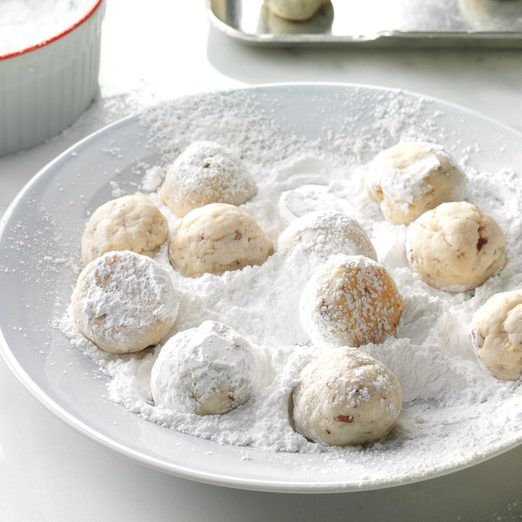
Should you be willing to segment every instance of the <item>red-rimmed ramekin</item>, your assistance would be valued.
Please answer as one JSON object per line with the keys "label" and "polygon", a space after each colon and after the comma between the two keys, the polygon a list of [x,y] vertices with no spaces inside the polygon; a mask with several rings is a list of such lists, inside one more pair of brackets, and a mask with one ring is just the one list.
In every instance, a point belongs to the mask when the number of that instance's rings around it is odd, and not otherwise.
{"label": "red-rimmed ramekin", "polygon": [[10,54],[0,56],[0,155],[6,154],[29,148],[59,133],[73,123],[85,110],[97,95],[100,51],[101,27],[105,6],[105,0],[93,0],[90,4],[86,2],[86,12],[77,22],[57,35],[43,42]]}

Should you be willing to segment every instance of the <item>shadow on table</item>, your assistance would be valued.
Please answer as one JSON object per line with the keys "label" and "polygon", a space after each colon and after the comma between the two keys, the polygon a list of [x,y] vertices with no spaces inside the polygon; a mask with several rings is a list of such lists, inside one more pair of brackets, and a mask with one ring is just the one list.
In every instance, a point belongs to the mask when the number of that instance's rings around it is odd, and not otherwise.
{"label": "shadow on table", "polygon": [[324,495],[300,495],[260,493],[228,489],[192,483],[178,479],[165,477],[161,480],[161,475],[150,472],[157,484],[158,496],[165,498],[172,495],[168,501],[175,510],[176,498],[191,506],[192,520],[206,520],[209,512],[214,514],[214,520],[232,522],[246,521],[250,522],[265,521],[280,522],[355,521],[359,522],[420,520],[424,522],[439,521],[517,521],[522,519],[522,466],[522,446],[501,456],[466,470],[447,476],[406,486],[368,492]]}
{"label": "shadow on table", "polygon": [[210,64],[219,72],[231,78],[251,84],[281,82],[328,81],[382,84],[382,79],[385,74],[388,86],[405,88],[404,84],[405,74],[410,84],[409,90],[415,90],[416,86],[442,82],[448,88],[460,81],[479,87],[484,84],[484,77],[487,76],[489,91],[493,91],[497,82],[503,91],[510,84],[518,93],[520,82],[519,78],[522,65],[522,52],[517,50],[427,49],[366,49],[351,47],[309,48],[265,48],[246,45],[235,41],[210,25],[207,44],[207,56]]}

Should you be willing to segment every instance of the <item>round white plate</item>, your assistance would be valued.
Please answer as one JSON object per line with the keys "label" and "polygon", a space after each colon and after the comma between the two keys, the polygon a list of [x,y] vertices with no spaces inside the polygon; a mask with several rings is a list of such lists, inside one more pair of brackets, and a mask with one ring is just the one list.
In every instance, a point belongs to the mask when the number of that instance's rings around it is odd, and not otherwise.
{"label": "round white plate", "polygon": [[[519,444],[522,437],[520,432],[486,448],[462,449],[458,459],[420,453],[416,458],[425,463],[420,473],[413,475],[400,466],[400,452],[381,452],[378,459],[385,459],[387,465],[369,469],[357,463],[341,466],[319,454],[268,453],[258,449],[224,446],[163,428],[140,417],[107,400],[104,379],[93,379],[94,363],[73,348],[52,323],[64,313],[75,279],[71,264],[79,259],[79,240],[85,223],[86,211],[113,197],[111,180],[126,192],[136,192],[141,174],[140,161],[154,164],[160,156],[159,152],[147,146],[146,131],[135,116],[109,126],[78,143],[40,171],[21,192],[2,219],[0,237],[0,344],[3,356],[16,376],[40,401],[58,416],[86,435],[143,464],[186,478],[232,487],[283,492],[332,492],[379,488],[414,482],[458,470],[489,458]],[[495,173],[503,166],[522,167],[522,134],[460,108],[429,99],[420,103],[416,95],[373,88],[342,85],[280,85],[248,89],[251,100],[267,110],[278,107],[271,115],[298,134],[310,139],[320,138],[326,120],[330,127],[350,120],[355,132],[371,129],[376,114],[385,119],[388,107],[397,97],[410,102],[428,117],[436,114],[437,136],[446,146],[475,144],[469,151],[469,163]],[[381,111],[366,111],[369,106],[383,106]],[[340,96],[343,101],[341,110],[335,103]],[[64,264],[56,265],[56,258],[62,259]]]}

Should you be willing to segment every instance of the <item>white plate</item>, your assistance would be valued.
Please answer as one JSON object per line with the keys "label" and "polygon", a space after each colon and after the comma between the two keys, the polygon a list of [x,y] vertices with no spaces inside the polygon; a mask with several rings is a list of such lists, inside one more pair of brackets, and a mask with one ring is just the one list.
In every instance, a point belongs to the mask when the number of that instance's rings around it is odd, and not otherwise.
{"label": "white plate", "polygon": [[[369,469],[358,464],[340,466],[317,454],[266,453],[258,449],[225,446],[165,429],[123,409],[105,398],[105,382],[93,379],[94,363],[72,348],[60,332],[52,327],[52,322],[64,312],[75,278],[68,262],[78,260],[80,238],[85,222],[86,211],[113,197],[109,181],[117,180],[119,187],[134,193],[138,182],[136,164],[143,159],[153,164],[159,157],[159,151],[146,147],[145,131],[137,117],[130,117],[103,129],[75,145],[39,172],[20,193],[2,219],[0,241],[0,346],[8,365],[25,386],[46,406],[58,416],[86,435],[143,464],[183,477],[226,486],[279,492],[332,492],[379,488],[409,483],[448,473],[477,463],[518,445],[522,438],[521,431],[497,444],[489,442],[487,448],[463,448],[459,458],[450,460],[420,453],[417,457],[426,463],[422,471],[413,476],[400,467],[400,451],[381,454],[389,466]],[[381,89],[340,85],[279,85],[250,89],[250,97],[264,108],[279,107],[272,115],[284,125],[291,124],[294,131],[311,139],[319,137],[325,121],[341,123],[347,118],[363,131],[371,127],[371,117],[362,108],[371,105],[392,103],[397,93]],[[475,143],[480,146],[470,153],[470,164],[480,164],[483,169],[495,172],[503,166],[522,167],[522,134],[470,112],[435,100],[426,100],[419,109],[427,114],[438,114],[436,122],[447,130],[444,145]],[[63,269],[58,270],[47,256],[64,258]],[[340,96],[344,99],[341,116],[334,101]],[[401,98],[416,101],[416,95],[401,93]],[[390,480],[390,469],[397,471]]]}

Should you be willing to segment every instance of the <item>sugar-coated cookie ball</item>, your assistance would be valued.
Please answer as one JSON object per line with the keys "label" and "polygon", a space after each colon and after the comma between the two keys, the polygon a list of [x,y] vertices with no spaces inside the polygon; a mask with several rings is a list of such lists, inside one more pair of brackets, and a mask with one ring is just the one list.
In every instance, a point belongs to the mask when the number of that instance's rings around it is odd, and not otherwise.
{"label": "sugar-coated cookie ball", "polygon": [[178,216],[183,216],[192,210],[211,203],[224,203],[239,205],[249,201],[257,192],[257,187],[253,179],[239,159],[228,149],[216,143],[207,141],[192,143],[175,161],[169,169],[159,194],[164,203]]}
{"label": "sugar-coated cookie ball", "polygon": [[74,320],[79,331],[104,351],[119,354],[137,352],[160,342],[174,324],[178,309],[178,301],[169,273],[151,258],[128,251],[108,252],[93,260],[84,268],[79,277],[72,298],[72,309]]}
{"label": "sugar-coated cookie ball", "polygon": [[365,172],[367,189],[372,198],[378,203],[385,218],[389,221],[396,224],[408,224],[426,211],[431,209],[442,203],[453,199],[459,186],[465,177],[458,167],[442,147],[434,144],[419,142],[404,142],[380,152],[368,165]]}
{"label": "sugar-coated cookie ball", "polygon": [[265,2],[271,12],[276,15],[287,20],[300,21],[308,20],[318,11],[325,1],[326,0],[265,0]]}
{"label": "sugar-coated cookie ball", "polygon": [[363,256],[355,256],[335,255],[316,270],[307,284],[300,299],[300,310],[301,324],[308,334],[313,344],[332,346],[349,346],[356,347],[370,343],[380,344],[388,335],[395,335],[397,326],[403,307],[403,301],[391,277],[384,266],[375,261]]}
{"label": "sugar-coated cookie ball", "polygon": [[474,314],[472,322],[472,336],[480,358],[484,364],[496,378],[503,380],[516,380],[522,376],[522,290],[513,291],[495,294]]}
{"label": "sugar-coated cookie ball", "polygon": [[178,333],[163,346],[152,370],[151,379],[152,395],[157,406],[179,412],[201,415],[223,414],[247,402],[258,387],[259,379],[259,372],[257,360],[253,350],[247,340],[225,325],[214,321],[206,321],[198,327]]}
{"label": "sugar-coated cookie ball", "polygon": [[485,215],[473,204],[466,202],[454,202],[442,204],[419,217],[409,228],[407,238],[407,254],[411,268],[420,275],[423,280],[434,287],[451,292],[465,291],[479,286],[502,269],[506,261],[504,236],[498,224],[490,217]]}
{"label": "sugar-coated cookie ball", "polygon": [[81,240],[81,251],[82,261],[86,264],[105,253],[111,251],[129,250],[144,255],[153,255],[168,238],[168,226],[167,221],[160,211],[149,199],[142,195],[129,195],[109,201],[97,208],[90,218]]}
{"label": "sugar-coated cookie ball", "polygon": [[300,251],[308,254],[312,254],[325,259],[334,254],[362,255],[372,259],[377,259],[376,251],[366,233],[358,222],[347,215],[339,212],[327,211],[310,213],[292,222],[281,234],[278,241],[278,251],[288,254],[294,251]]}
{"label": "sugar-coated cookie ball", "polygon": [[339,446],[363,444],[381,439],[389,433],[399,416],[402,406],[402,396],[400,383],[396,377],[384,364],[354,348],[342,347],[322,354],[303,368],[298,384],[293,392],[293,417],[295,430],[310,440],[323,444]]}
{"label": "sugar-coated cookie ball", "polygon": [[187,277],[198,277],[206,273],[220,275],[227,271],[235,270],[251,265],[262,265],[274,251],[272,240],[263,232],[252,217],[233,205],[221,204],[210,204],[192,211],[183,218],[171,240],[169,249],[171,262],[175,268]]}

